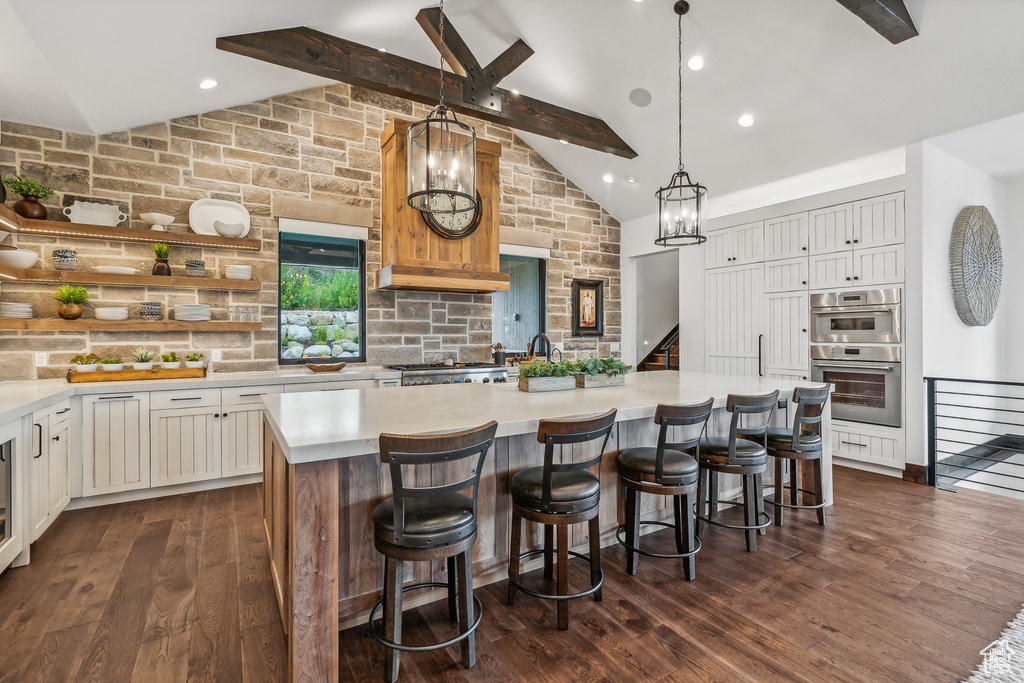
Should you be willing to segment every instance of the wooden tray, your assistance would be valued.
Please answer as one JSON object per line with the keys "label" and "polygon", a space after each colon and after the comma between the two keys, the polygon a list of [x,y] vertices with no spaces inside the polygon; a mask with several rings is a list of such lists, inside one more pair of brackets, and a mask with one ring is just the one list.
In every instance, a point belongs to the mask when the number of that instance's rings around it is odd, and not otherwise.
{"label": "wooden tray", "polygon": [[73,369],[68,371],[66,378],[69,383],[77,383],[105,382],[139,380],[194,378],[201,378],[206,376],[206,367],[201,368],[187,368],[169,369],[157,368],[150,370],[133,370],[105,371],[101,369],[90,372],[78,372]]}

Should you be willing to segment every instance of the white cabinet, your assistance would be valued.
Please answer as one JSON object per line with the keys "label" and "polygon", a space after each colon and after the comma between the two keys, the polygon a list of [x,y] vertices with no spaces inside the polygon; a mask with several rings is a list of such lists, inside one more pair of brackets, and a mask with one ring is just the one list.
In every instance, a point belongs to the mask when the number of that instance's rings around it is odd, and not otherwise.
{"label": "white cabinet", "polygon": [[856,247],[865,248],[899,244],[903,244],[905,240],[904,213],[904,194],[899,192],[853,203],[853,243]]}
{"label": "white cabinet", "polygon": [[150,484],[150,396],[148,392],[114,393],[82,396],[83,424],[83,495],[86,496],[149,488]]}
{"label": "white cabinet", "polygon": [[765,323],[764,370],[766,374],[791,373],[802,377],[808,374],[809,360],[809,313],[807,292],[793,292],[787,293],[768,294],[765,298]]}
{"label": "white cabinet", "polygon": [[29,542],[35,542],[64,509],[70,500],[70,421],[67,416],[71,409],[69,401],[65,401],[41,414],[33,415],[33,431],[29,478]]}
{"label": "white cabinet", "polygon": [[151,411],[152,457],[151,471],[153,487],[219,478],[221,471],[221,436],[220,405],[212,407],[205,406],[156,410]]}
{"label": "white cabinet", "polygon": [[815,210],[808,212],[809,230],[809,253],[813,255],[848,249],[853,243],[853,203],[839,205]]}
{"label": "white cabinet", "polygon": [[832,424],[832,452],[834,457],[842,458],[900,469],[904,469],[905,461],[905,442],[902,430],[897,428],[887,428],[835,420]]}
{"label": "white cabinet", "polygon": [[764,256],[764,223],[759,221],[714,231],[707,233],[708,240],[704,246],[705,252],[705,268],[713,268],[762,262]]}
{"label": "white cabinet", "polygon": [[765,270],[765,292],[807,291],[809,282],[809,261],[807,257],[800,257],[783,260],[766,262],[764,266]]}
{"label": "white cabinet", "polygon": [[706,273],[705,296],[705,315],[706,371],[710,373],[756,376],[761,372],[762,317],[764,294],[764,278],[762,264],[750,266],[710,270]]}
{"label": "white cabinet", "polygon": [[853,284],[854,259],[852,250],[843,251],[811,256],[809,260],[809,285],[811,289],[822,289],[848,286]]}
{"label": "white cabinet", "polygon": [[262,472],[263,456],[263,413],[260,399],[263,395],[281,393],[283,386],[266,386],[222,389],[221,441],[221,476],[226,477]]}
{"label": "white cabinet", "polygon": [[846,251],[812,256],[809,260],[810,266],[810,287],[815,289],[888,284],[898,284],[904,282],[905,272],[904,245],[891,245],[865,249],[859,248]]}
{"label": "white cabinet", "polygon": [[764,226],[764,260],[769,261],[804,256],[808,255],[808,213],[805,212],[766,220]]}

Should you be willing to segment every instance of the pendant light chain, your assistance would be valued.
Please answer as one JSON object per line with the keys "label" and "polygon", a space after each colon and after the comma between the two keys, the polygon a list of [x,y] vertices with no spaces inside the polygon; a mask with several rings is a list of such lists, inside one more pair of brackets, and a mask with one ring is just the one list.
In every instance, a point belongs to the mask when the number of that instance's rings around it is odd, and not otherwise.
{"label": "pendant light chain", "polygon": [[682,99],[682,41],[681,36],[682,14],[677,14],[678,27],[677,31],[678,47],[678,146],[678,167],[680,171],[684,168],[682,158],[682,145],[683,125],[682,110],[683,112]]}
{"label": "pendant light chain", "polygon": [[439,81],[440,85],[439,90],[439,106],[443,106],[444,102],[443,98],[444,96],[444,27],[445,23],[444,18],[444,0],[440,0],[440,18],[439,41],[440,62],[439,67],[440,74]]}

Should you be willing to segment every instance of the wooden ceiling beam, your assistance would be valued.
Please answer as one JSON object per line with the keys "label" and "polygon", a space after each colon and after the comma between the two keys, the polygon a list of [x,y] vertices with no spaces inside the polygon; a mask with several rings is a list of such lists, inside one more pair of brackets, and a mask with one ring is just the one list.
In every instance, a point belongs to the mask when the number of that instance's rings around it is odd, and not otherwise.
{"label": "wooden ceiling beam", "polygon": [[484,74],[495,86],[535,53],[522,39],[517,39],[517,41],[499,55],[483,69]]}
{"label": "wooden ceiling beam", "polygon": [[[217,38],[218,49],[426,104],[435,104],[438,98],[438,72],[436,67],[427,65],[305,27],[297,27]],[[638,154],[602,120],[498,88],[494,89],[500,98],[501,111],[490,109],[487,102],[480,104],[465,101],[466,77],[449,74],[446,78],[446,92],[450,94],[449,106],[456,111],[518,130],[556,139],[564,139],[573,144],[627,158],[635,158]]]}
{"label": "wooden ceiling beam", "polygon": [[454,72],[463,77],[478,78],[481,73],[481,68],[477,60],[463,39],[450,22],[446,22],[444,45],[440,39],[440,9],[435,7],[421,9],[416,16],[416,20],[434,45],[443,55],[445,61]]}
{"label": "wooden ceiling beam", "polygon": [[838,0],[838,2],[859,17],[873,29],[892,43],[896,44],[919,35],[913,20],[903,0]]}

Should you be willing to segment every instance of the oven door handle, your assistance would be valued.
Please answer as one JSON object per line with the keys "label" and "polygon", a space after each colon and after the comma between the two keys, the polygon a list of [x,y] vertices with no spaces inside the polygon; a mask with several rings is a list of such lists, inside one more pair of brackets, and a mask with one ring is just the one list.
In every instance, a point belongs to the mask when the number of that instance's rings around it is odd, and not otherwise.
{"label": "oven door handle", "polygon": [[851,363],[838,363],[816,362],[812,362],[812,366],[817,367],[833,367],[851,370],[863,369],[866,370],[877,370],[892,371],[895,369],[894,365],[884,365],[861,363],[855,361]]}
{"label": "oven door handle", "polygon": [[866,314],[879,313],[884,314],[889,313],[893,313],[899,308],[899,304],[893,304],[891,305],[849,306],[811,308],[811,315],[842,315],[863,317]]}

